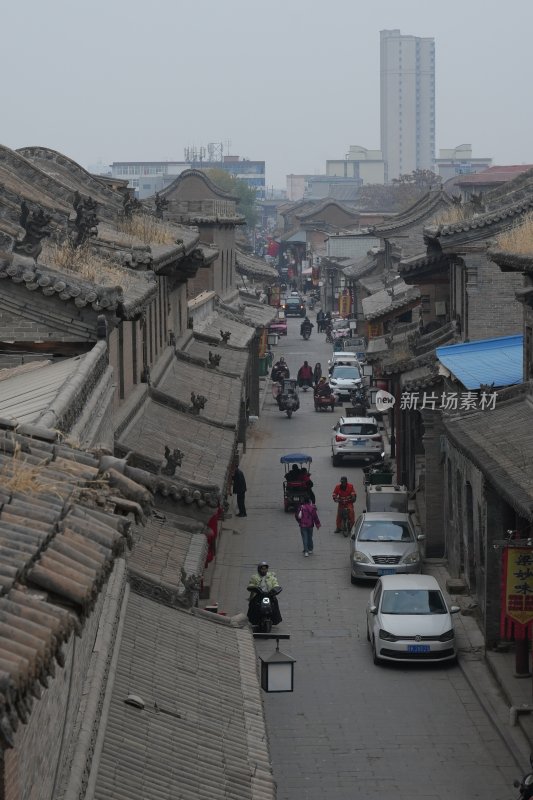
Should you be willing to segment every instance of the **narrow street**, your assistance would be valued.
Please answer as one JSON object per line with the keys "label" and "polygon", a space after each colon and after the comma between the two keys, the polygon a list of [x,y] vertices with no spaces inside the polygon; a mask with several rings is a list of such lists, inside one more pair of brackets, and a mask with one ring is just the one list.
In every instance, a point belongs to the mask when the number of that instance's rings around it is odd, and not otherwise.
{"label": "narrow street", "polygon": [[[226,520],[219,548],[211,595],[229,615],[246,610],[246,584],[258,561],[267,560],[284,589],[279,598],[283,621],[278,630],[290,633],[290,641],[280,641],[280,649],[296,658],[294,694],[264,695],[272,759],[279,800],[369,800],[386,797],[398,800],[469,800],[474,797],[507,800],[513,795],[512,781],[517,775],[516,764],[487,718],[457,666],[374,666],[366,636],[365,609],[370,587],[350,585],[349,542],[334,532],[335,509],[330,492],[344,473],[357,487],[356,515],[365,504],[361,469],[349,463],[335,469],[331,465],[330,435],[339,412],[314,413],[312,392],[300,393],[301,407],[291,420],[279,412],[268,391],[261,418],[251,430],[242,466],[247,482],[247,518]],[[312,474],[322,528],[315,536],[315,552],[311,558],[303,558],[299,529],[293,515],[283,512],[281,455],[299,450],[313,456]],[[331,348],[315,330],[309,343],[299,337],[300,319],[289,319],[289,337],[281,340],[275,356],[284,355],[294,376],[304,360],[326,367]],[[257,651],[267,656],[274,648],[274,642],[258,642]]]}

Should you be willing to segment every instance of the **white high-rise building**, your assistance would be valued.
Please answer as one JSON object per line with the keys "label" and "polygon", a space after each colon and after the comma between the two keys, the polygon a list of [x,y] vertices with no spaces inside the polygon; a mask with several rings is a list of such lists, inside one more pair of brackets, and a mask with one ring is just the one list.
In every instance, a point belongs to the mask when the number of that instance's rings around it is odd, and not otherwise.
{"label": "white high-rise building", "polygon": [[388,182],[402,174],[407,174],[416,169],[433,169],[435,154],[435,43],[433,38],[422,38],[409,35],[402,36],[399,30],[382,30],[380,34],[380,52],[381,148],[386,167],[385,178]]}

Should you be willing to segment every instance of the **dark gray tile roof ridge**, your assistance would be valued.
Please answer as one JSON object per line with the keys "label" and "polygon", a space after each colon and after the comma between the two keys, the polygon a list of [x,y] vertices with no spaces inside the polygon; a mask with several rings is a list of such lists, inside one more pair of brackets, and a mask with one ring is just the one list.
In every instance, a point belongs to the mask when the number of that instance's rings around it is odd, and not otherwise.
{"label": "dark gray tile roof ridge", "polygon": [[310,209],[302,211],[300,214],[295,214],[296,218],[302,221],[307,217],[313,216],[317,213],[319,213],[329,206],[334,206],[349,214],[355,215],[357,214],[357,210],[347,205],[332,197],[327,197],[320,201]]}
{"label": "dark gray tile roof ridge", "polygon": [[533,271],[533,245],[531,254],[517,253],[500,249],[492,248],[487,251],[488,258],[499,266],[515,271],[525,272],[529,273]]}
{"label": "dark gray tile roof ridge", "polygon": [[453,224],[448,224],[432,225],[425,228],[424,233],[432,237],[438,237],[443,244],[446,237],[478,230],[488,228],[499,222],[508,222],[510,226],[515,218],[529,212],[533,209],[533,191],[528,197],[522,198],[516,202],[508,205],[503,205],[499,208],[480,214],[474,216]]}
{"label": "dark gray tile roof ridge", "polygon": [[369,232],[378,234],[383,233],[388,233],[392,238],[394,231],[420,222],[423,218],[431,215],[440,207],[449,207],[453,205],[451,198],[442,188],[429,191],[412,205],[391,219],[373,226],[369,226]]}
{"label": "dark gray tile roof ridge", "polygon": [[224,190],[217,185],[204,171],[192,168],[183,171],[168,185],[159,191],[159,196],[164,197],[169,193],[186,178],[193,176],[200,177],[209,188],[214,193],[221,198],[231,200],[237,202],[239,198]]}
{"label": "dark gray tile roof ridge", "polygon": [[[120,268],[131,285],[125,289],[121,285],[103,286],[97,282],[78,276],[76,272],[71,272],[35,262],[33,259],[15,254],[0,255],[0,278],[8,278],[17,283],[21,283],[30,291],[38,290],[46,296],[57,295],[63,302],[72,302],[79,308],[89,305],[96,311],[112,311],[122,306],[126,314],[131,308],[148,301],[158,290],[154,272],[137,272],[124,267]],[[131,291],[137,286],[137,292]]]}

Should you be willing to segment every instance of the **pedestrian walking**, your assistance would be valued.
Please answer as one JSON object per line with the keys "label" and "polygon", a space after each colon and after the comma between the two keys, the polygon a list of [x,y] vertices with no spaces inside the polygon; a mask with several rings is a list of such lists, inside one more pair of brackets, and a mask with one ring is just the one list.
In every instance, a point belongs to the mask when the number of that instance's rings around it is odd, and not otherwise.
{"label": "pedestrian walking", "polygon": [[324,320],[325,316],[324,312],[321,308],[317,314],[317,332],[320,332],[319,333],[323,332]]}
{"label": "pedestrian walking", "polygon": [[245,504],[245,496],[247,489],[245,477],[242,471],[236,466],[233,476],[233,492],[236,496],[238,509],[237,517],[246,517],[247,515]]}
{"label": "pedestrian walking", "polygon": [[314,546],[313,539],[313,530],[315,526],[318,530],[321,526],[315,505],[311,500],[307,500],[299,506],[295,516],[300,528],[303,545],[303,553],[306,558],[313,553]]}

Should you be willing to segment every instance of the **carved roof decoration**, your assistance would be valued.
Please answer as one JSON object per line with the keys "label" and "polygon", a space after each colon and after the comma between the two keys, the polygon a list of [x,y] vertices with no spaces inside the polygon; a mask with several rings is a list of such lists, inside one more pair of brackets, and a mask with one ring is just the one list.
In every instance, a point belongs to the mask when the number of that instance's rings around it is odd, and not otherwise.
{"label": "carved roof decoration", "polygon": [[196,360],[201,361],[205,364],[209,364],[209,352],[221,356],[221,360],[220,365],[216,368],[218,373],[234,376],[244,379],[246,374],[249,358],[249,353],[248,349],[238,349],[222,342],[220,336],[216,337],[204,337],[196,331],[194,335],[188,343],[184,353],[177,353],[178,359],[182,356],[190,357]]}
{"label": "carved roof decoration", "polygon": [[254,280],[269,282],[273,282],[279,278],[278,270],[262,259],[244,252],[241,248],[236,248],[235,256],[236,262],[236,272],[247,276]]}
{"label": "carved roof decoration", "polygon": [[247,324],[239,313],[232,310],[228,306],[221,308],[202,325],[195,333],[205,336],[215,343],[219,343],[223,342],[220,331],[228,331],[232,334],[227,345],[231,348],[237,348],[242,349],[247,348],[255,333],[255,328]]}

